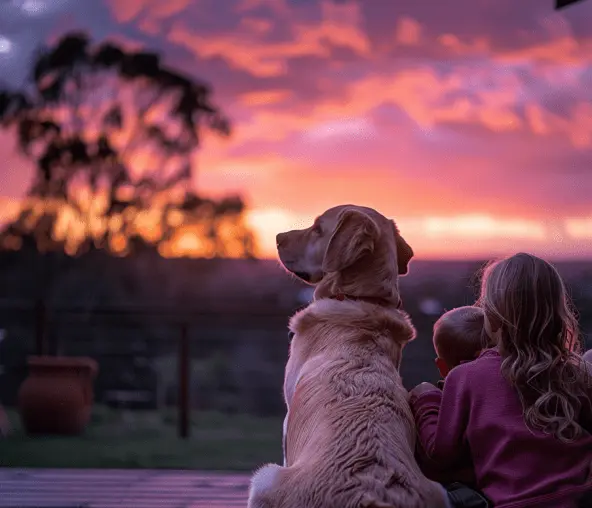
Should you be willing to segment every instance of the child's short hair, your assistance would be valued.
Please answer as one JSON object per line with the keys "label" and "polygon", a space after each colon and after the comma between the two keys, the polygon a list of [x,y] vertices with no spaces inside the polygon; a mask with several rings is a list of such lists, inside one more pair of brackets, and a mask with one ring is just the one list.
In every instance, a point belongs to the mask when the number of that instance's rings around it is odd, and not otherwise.
{"label": "child's short hair", "polygon": [[592,348],[584,353],[582,357],[583,359],[584,360],[589,362],[592,363]]}
{"label": "child's short hair", "polygon": [[457,366],[462,362],[473,360],[483,348],[484,313],[480,308],[473,306],[465,306],[450,310],[441,316],[434,325],[434,333],[433,340],[436,353],[447,365],[451,369]]}

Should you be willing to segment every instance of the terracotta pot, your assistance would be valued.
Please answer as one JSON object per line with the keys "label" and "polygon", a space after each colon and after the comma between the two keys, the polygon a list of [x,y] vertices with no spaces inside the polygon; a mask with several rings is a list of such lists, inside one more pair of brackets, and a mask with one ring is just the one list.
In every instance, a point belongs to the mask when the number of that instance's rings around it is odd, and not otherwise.
{"label": "terracotta pot", "polygon": [[29,373],[19,390],[18,402],[20,415],[24,428],[28,434],[50,434],[73,435],[80,434],[89,422],[93,399],[93,381],[99,368],[93,359],[82,357],[67,357],[33,356],[28,358]]}

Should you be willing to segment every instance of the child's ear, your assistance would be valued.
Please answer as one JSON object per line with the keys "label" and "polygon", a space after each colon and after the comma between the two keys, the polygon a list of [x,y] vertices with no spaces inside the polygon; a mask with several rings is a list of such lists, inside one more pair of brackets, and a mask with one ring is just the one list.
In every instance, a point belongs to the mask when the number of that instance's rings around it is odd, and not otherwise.
{"label": "child's ear", "polygon": [[446,377],[450,371],[449,367],[443,359],[439,357],[438,356],[435,360],[436,365],[442,377],[443,378],[447,378]]}

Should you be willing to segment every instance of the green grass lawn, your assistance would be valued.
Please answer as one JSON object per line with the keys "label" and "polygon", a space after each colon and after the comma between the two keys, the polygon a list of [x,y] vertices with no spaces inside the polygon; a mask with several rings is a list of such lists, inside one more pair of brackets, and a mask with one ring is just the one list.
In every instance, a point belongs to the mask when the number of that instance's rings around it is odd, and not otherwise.
{"label": "green grass lawn", "polygon": [[261,418],[245,415],[228,415],[210,412],[193,412],[190,437],[185,440],[178,437],[174,410],[165,412],[147,411],[122,412],[99,406],[94,409],[91,423],[83,435],[74,437],[29,437],[22,430],[17,412],[8,408],[7,412],[14,430],[10,436],[0,440],[0,467],[103,468],[164,468],[250,471],[267,461],[281,462],[281,446],[282,418]]}

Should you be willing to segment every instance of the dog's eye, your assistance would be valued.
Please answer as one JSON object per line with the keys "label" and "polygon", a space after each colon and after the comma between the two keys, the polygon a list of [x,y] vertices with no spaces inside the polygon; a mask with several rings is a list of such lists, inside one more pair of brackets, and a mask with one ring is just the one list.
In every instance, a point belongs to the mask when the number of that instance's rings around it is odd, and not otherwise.
{"label": "dog's eye", "polygon": [[322,229],[320,225],[319,224],[315,224],[312,230],[313,234],[317,235],[321,235],[322,233]]}
{"label": "dog's eye", "polygon": [[295,334],[293,331],[289,331],[288,335],[289,339],[289,341],[293,341],[292,340]]}

